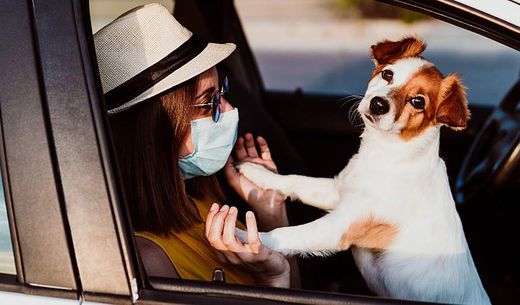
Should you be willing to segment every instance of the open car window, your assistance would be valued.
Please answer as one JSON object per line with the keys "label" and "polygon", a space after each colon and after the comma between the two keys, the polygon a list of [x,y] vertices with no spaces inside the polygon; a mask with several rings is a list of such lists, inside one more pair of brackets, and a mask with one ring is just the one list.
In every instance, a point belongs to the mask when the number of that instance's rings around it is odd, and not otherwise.
{"label": "open car window", "polygon": [[[244,30],[260,71],[256,71],[235,57],[233,64],[244,68],[240,77],[244,79],[243,94],[248,97],[245,102],[252,104],[258,99],[266,108],[280,101],[285,105],[311,93],[312,102],[335,101],[351,94],[363,94],[373,68],[369,52],[371,45],[383,39],[398,39],[404,36],[415,35],[425,39],[429,46],[424,55],[445,73],[458,72],[468,89],[470,103],[489,109],[497,104],[502,96],[517,77],[520,67],[520,56],[517,51],[478,35],[424,15],[401,9],[392,8],[379,2],[363,1],[235,0],[234,5],[243,25],[232,24]],[[275,117],[273,126],[284,132],[299,152],[306,152],[306,160],[311,160],[311,153],[319,161],[306,164],[310,172],[317,176],[331,176],[337,173],[336,167],[344,166],[331,152],[328,160],[320,160],[324,157],[315,151],[320,147],[329,147],[341,156],[341,162],[347,162],[348,158],[357,148],[359,134],[342,128],[347,124],[347,118],[342,116],[340,124],[331,117],[325,122],[309,108],[291,106],[278,111],[284,115],[280,120],[273,111],[263,111]],[[366,295],[373,295],[363,281],[351,258],[347,259],[340,255],[327,258],[312,258],[316,263],[314,267],[303,266],[305,289]],[[266,289],[201,282],[145,277],[141,283],[145,289],[163,292],[185,292],[197,294],[218,294],[240,296],[268,295],[273,300],[305,301],[288,292],[281,292],[277,295]],[[160,2],[174,15],[176,7],[175,1],[140,1],[90,0],[90,12],[93,34],[128,9],[150,2]],[[208,13],[192,12],[188,10],[179,21],[195,33],[209,35],[211,24],[197,24],[197,18],[205,19]],[[254,88],[251,73],[262,77],[265,87]],[[321,294],[317,299],[341,302],[341,298]],[[294,115],[290,117],[291,112],[310,114],[311,120]],[[257,117],[248,117],[249,124],[266,113],[254,112]],[[238,43],[237,54],[250,52]],[[343,145],[336,139],[341,138],[346,144],[338,149],[327,144]],[[225,31],[217,40],[228,41]],[[462,144],[466,150],[470,142],[467,138]],[[452,157],[451,171],[458,161]],[[328,134],[323,135],[317,125],[324,128]],[[247,115],[246,107],[237,106]],[[346,276],[337,266],[345,267]],[[290,156],[295,160],[300,161],[296,154]],[[372,16],[370,11],[383,12]],[[197,6],[190,3],[184,9]],[[339,112],[335,104],[332,111]],[[457,157],[464,157],[461,151]],[[336,129],[327,127],[342,126]]]}
{"label": "open car window", "polygon": [[404,36],[415,35],[425,40],[429,44],[423,55],[433,62],[444,73],[458,73],[468,89],[468,98],[471,104],[496,106],[520,71],[520,56],[517,51],[475,33],[419,13],[371,0],[359,1],[309,1],[289,0],[285,1],[268,0],[264,1],[234,1],[246,35],[256,59],[267,90],[291,92],[300,87],[304,92],[342,96],[349,94],[363,94],[373,66],[369,53],[370,46],[384,39],[397,40]]}

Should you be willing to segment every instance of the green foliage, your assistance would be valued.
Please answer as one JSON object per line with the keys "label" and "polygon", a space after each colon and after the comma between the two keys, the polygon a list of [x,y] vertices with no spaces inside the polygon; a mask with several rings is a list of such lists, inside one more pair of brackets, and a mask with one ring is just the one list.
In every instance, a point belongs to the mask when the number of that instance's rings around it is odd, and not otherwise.
{"label": "green foliage", "polygon": [[412,11],[402,9],[400,19],[406,23],[410,24],[416,21],[418,21],[423,20],[428,18],[428,16]]}
{"label": "green foliage", "polygon": [[406,23],[412,23],[416,21],[427,19],[429,17],[422,14],[408,10],[392,6],[384,3],[371,0],[336,0],[341,11],[340,15],[353,16],[364,18],[375,18],[398,19]]}
{"label": "green foliage", "polygon": [[343,7],[348,8],[356,7],[358,0],[338,0]]}

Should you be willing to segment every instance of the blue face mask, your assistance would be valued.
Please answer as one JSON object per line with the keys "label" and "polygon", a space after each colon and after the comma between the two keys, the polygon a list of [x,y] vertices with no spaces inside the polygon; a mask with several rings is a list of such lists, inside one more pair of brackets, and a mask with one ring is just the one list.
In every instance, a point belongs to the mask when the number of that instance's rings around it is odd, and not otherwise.
{"label": "blue face mask", "polygon": [[232,110],[222,113],[218,122],[214,123],[211,117],[202,118],[191,121],[191,135],[195,150],[190,155],[179,158],[179,165],[183,179],[189,179],[198,176],[208,176],[213,174],[223,168],[234,146],[237,139],[239,117],[237,108]]}

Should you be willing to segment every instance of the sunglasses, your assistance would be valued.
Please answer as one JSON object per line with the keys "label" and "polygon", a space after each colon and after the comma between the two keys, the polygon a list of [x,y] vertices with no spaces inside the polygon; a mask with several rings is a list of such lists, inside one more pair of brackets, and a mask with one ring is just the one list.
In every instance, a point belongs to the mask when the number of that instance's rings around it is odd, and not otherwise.
{"label": "sunglasses", "polygon": [[209,102],[206,103],[196,104],[192,106],[197,107],[202,107],[211,108],[212,118],[213,122],[218,122],[221,112],[220,108],[221,102],[221,98],[226,94],[229,92],[229,82],[227,77],[225,77],[222,85],[220,89],[216,89],[213,93]]}

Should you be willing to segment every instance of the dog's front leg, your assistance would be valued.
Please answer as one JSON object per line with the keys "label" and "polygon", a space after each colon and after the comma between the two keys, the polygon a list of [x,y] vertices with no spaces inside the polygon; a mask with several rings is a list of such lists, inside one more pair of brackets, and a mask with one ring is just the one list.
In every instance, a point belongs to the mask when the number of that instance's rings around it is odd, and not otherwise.
{"label": "dog's front leg", "polygon": [[339,200],[339,192],[334,179],[330,178],[317,178],[295,175],[279,175],[267,169],[260,165],[249,162],[247,162],[237,165],[237,169],[248,179],[263,188],[277,191],[288,197],[301,200],[305,204],[325,210],[330,210],[334,209]]}
{"label": "dog's front leg", "polygon": [[[297,226],[277,228],[269,232],[264,232],[260,233],[260,239],[265,246],[273,250],[280,252],[285,255],[327,255],[344,249],[341,239],[348,225],[349,221],[346,217],[335,214],[328,214],[321,218],[309,223]],[[246,242],[247,240],[245,231],[238,230],[237,235],[242,241]]]}

